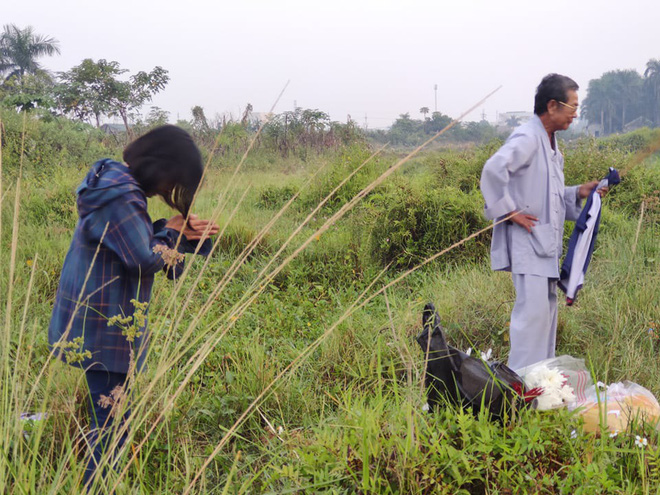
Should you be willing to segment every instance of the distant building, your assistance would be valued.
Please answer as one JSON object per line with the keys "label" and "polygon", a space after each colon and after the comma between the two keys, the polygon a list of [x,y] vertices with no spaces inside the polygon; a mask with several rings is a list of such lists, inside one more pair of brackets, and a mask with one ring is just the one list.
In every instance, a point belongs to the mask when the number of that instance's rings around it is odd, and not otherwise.
{"label": "distant building", "polygon": [[630,132],[640,128],[647,127],[653,127],[653,124],[650,120],[643,116],[641,116],[627,123],[623,127],[623,132]]}
{"label": "distant building", "polygon": [[586,126],[585,127],[585,133],[595,137],[600,137],[604,135],[603,130],[603,129],[600,123],[597,123],[588,121]]}
{"label": "distant building", "polygon": [[511,111],[507,112],[498,113],[496,125],[499,127],[507,127],[511,128],[516,127],[521,124],[528,122],[533,116],[533,112],[525,111]]}
{"label": "distant building", "polygon": [[100,130],[107,134],[118,134],[126,131],[124,124],[104,124],[100,126]]}
{"label": "distant building", "polygon": [[266,122],[271,119],[274,115],[272,112],[251,112],[249,116],[249,120],[258,124],[261,124]]}

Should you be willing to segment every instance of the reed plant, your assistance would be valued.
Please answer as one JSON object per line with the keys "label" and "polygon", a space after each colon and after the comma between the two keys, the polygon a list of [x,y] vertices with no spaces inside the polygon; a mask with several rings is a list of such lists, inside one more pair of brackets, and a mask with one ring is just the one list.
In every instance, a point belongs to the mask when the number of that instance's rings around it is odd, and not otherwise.
{"label": "reed plant", "polygon": [[[434,300],[454,346],[494,349],[495,355],[506,358],[507,324],[513,300],[511,282],[504,274],[491,272],[480,241],[491,228],[485,224],[397,267],[372,255],[369,240],[376,224],[387,235],[387,223],[377,223],[369,197],[384,193],[392,177],[399,184],[419,172],[434,180],[449,181],[466,201],[478,202],[475,177],[486,150],[424,154],[421,148],[403,156],[378,148],[320,157],[297,170],[251,167],[249,150],[229,166],[216,167],[213,148],[209,149],[203,191],[195,201],[194,212],[215,219],[222,226],[210,257],[188,256],[184,273],[177,281],[158,280],[149,308],[150,346],[147,371],[131,376],[130,397],[112,397],[109,407],[131,412],[127,422],[116,426],[129,434],[124,448],[112,445],[102,461],[107,470],[91,487],[102,493],[582,493],[657,493],[660,474],[656,430],[641,423],[615,437],[582,434],[578,414],[526,411],[504,425],[450,406],[432,415],[424,411],[424,363],[414,341],[425,302]],[[0,274],[0,375],[0,493],[84,493],[82,478],[88,452],[88,424],[83,411],[86,392],[83,372],[58,360],[47,345],[46,332],[61,262],[74,224],[68,209],[83,168],[55,169],[50,184],[34,180],[24,146],[12,141],[11,150],[21,149],[9,173],[0,158]],[[660,282],[657,217],[638,209],[634,214],[606,201],[602,232],[587,283],[576,306],[560,310],[559,352],[588,358],[601,381],[633,380],[659,395],[656,331],[660,325],[656,291]],[[27,116],[18,135],[23,143],[36,138]],[[444,262],[446,255],[462,248],[473,255]],[[163,204],[151,203],[153,218],[168,215]],[[657,162],[652,158],[638,166],[653,175]],[[454,215],[452,211],[425,211],[426,216]],[[648,440],[643,449],[635,444],[635,435]]]}

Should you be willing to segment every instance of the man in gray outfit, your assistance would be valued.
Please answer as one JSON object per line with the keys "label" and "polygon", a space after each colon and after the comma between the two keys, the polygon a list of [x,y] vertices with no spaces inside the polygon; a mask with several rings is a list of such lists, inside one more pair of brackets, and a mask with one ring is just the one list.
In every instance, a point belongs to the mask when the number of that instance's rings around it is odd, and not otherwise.
{"label": "man in gray outfit", "polygon": [[577,84],[566,76],[551,74],[543,78],[536,90],[533,119],[514,130],[506,142],[485,164],[481,176],[481,190],[486,203],[485,216],[496,221],[517,212],[511,219],[494,226],[491,250],[491,265],[493,270],[510,271],[516,292],[516,301],[511,315],[509,367],[515,370],[555,355],[557,319],[557,285],[565,219],[575,221],[580,214],[582,199],[588,196],[599,181],[568,187],[564,185],[564,159],[558,148],[555,133],[567,129],[577,115],[578,105]]}

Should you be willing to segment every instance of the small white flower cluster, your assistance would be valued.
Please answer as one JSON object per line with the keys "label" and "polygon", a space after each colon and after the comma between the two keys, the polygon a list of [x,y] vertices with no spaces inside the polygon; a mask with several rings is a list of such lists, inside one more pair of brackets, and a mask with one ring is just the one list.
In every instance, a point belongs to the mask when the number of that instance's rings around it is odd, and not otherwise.
{"label": "small white flower cluster", "polygon": [[542,365],[534,368],[524,376],[525,385],[529,389],[537,388],[542,388],[543,392],[537,399],[537,410],[547,410],[563,406],[575,400],[575,395],[573,389],[567,383],[563,375],[557,369],[551,369],[544,365]]}
{"label": "small white flower cluster", "polygon": [[647,446],[648,444],[647,438],[643,438],[636,434],[635,445],[641,448],[643,448]]}

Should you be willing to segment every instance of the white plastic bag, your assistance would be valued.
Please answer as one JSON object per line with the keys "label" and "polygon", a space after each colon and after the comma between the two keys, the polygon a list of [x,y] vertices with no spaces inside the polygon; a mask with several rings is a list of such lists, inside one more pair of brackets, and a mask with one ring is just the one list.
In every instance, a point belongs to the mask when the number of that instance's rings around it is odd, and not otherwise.
{"label": "white plastic bag", "polygon": [[540,366],[544,366],[550,369],[555,369],[559,371],[566,380],[566,384],[572,388],[578,405],[587,401],[587,390],[593,387],[593,382],[590,374],[586,367],[584,359],[575,358],[568,355],[563,355],[541,361],[520,369],[514,371],[523,378],[532,370]]}
{"label": "white plastic bag", "polygon": [[612,433],[626,430],[631,421],[650,423],[658,429],[660,418],[660,404],[651,392],[638,384],[627,381],[612,384],[606,387],[591,386],[586,392],[586,400],[577,404],[578,412],[584,417],[584,431],[599,432],[601,423]]}

